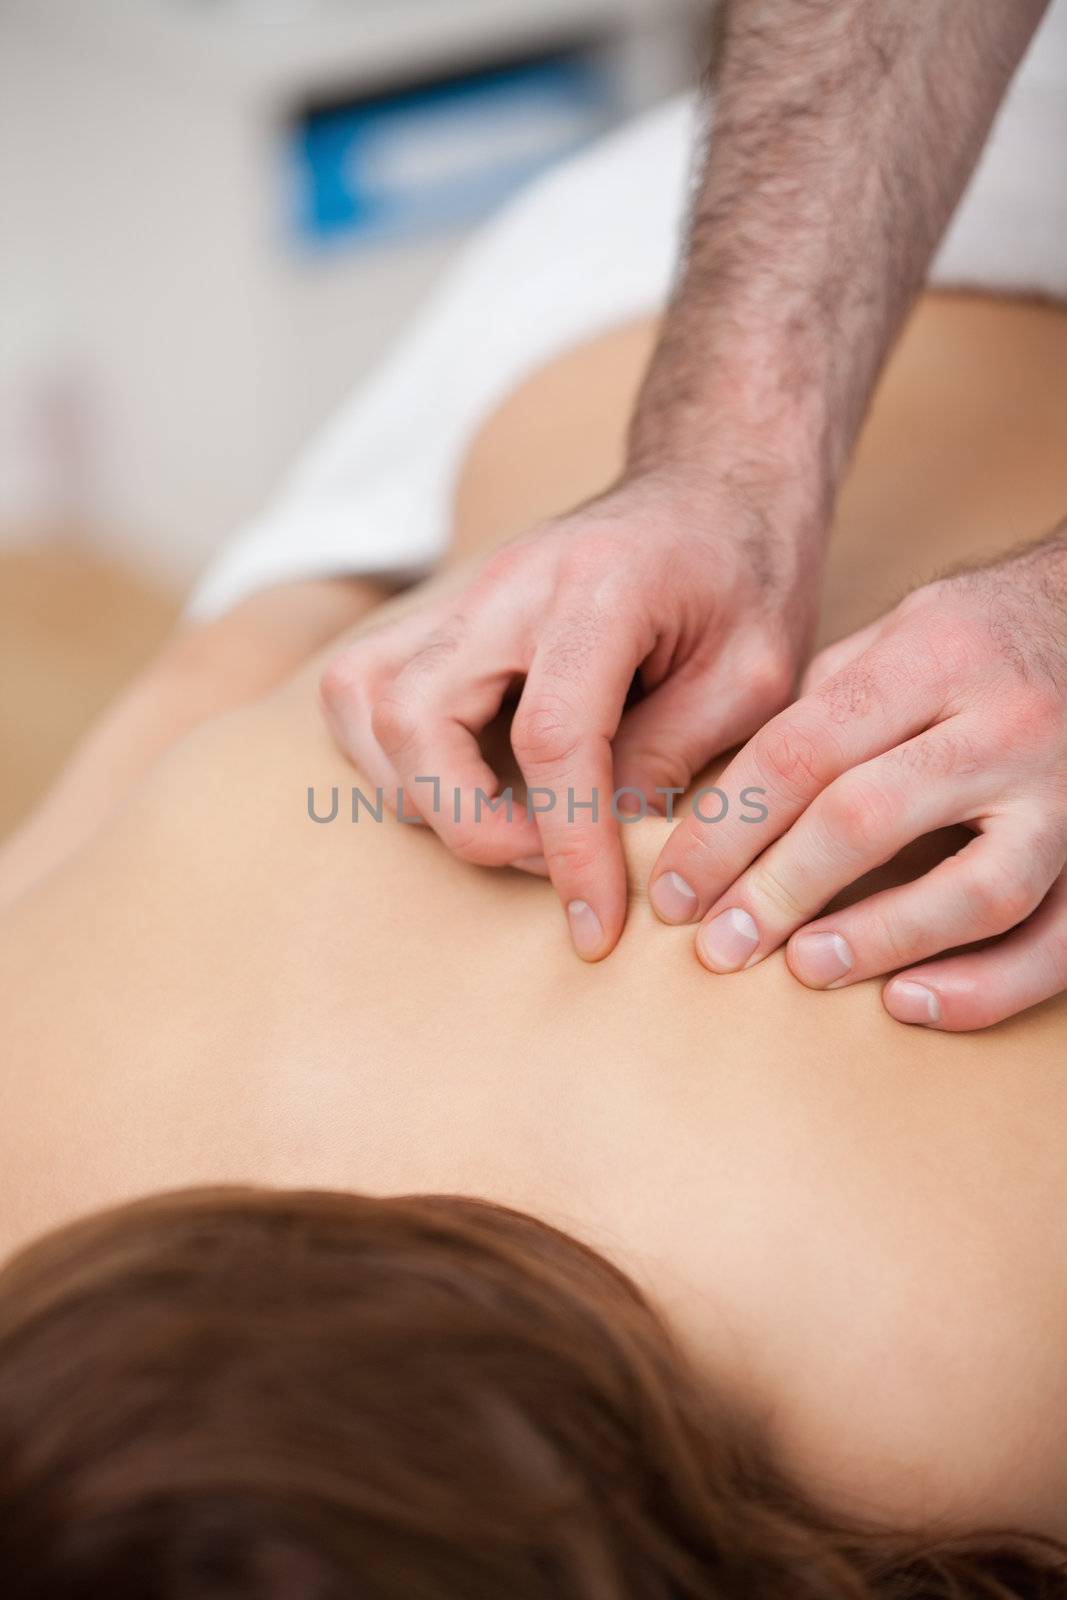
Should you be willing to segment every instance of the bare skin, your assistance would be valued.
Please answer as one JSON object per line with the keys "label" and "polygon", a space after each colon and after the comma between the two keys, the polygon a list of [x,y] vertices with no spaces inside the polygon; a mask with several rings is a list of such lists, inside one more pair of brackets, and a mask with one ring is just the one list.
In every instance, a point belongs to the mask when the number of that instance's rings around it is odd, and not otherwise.
{"label": "bare skin", "polygon": [[[656,920],[642,888],[671,824],[656,818],[623,827],[631,888],[626,932],[611,963],[574,963],[548,882],[457,862],[427,829],[345,820],[353,773],[317,714],[318,680],[331,643],[273,693],[201,724],[163,756],[76,853],[22,888],[0,920],[0,1002],[6,1069],[0,1082],[0,1249],[97,1205],[170,1185],[222,1181],[472,1193],[516,1204],[571,1230],[626,1265],[657,1299],[710,1376],[750,1400],[796,1473],[834,1504],[900,1523],[943,1517],[962,1524],[1011,1522],[1064,1534],[1067,1304],[1066,1005],[1057,999],[984,1034],[951,1036],[898,1027],[868,981],[828,995],[798,985],[780,953],[730,980],[710,976],[688,953],[692,933]],[[946,302],[931,307],[904,345],[864,442],[837,528],[824,640],[876,614],[917,569],[992,545],[1008,511],[1026,529],[1059,491],[1039,375],[1062,381],[1064,318],[1052,311]],[[457,508],[460,554],[593,486],[611,466],[653,332],[645,328],[563,359],[514,397],[474,443]],[[322,808],[339,787],[340,819],[318,826],[306,815],[309,784]],[[903,519],[910,538],[882,542],[911,495],[931,518]],[[1034,400],[1025,418],[993,380],[1000,370]],[[928,407],[967,423],[934,441]],[[965,459],[974,495],[962,504],[957,485]]]}
{"label": "bare skin", "polygon": [[[621,837],[610,813],[563,820],[561,810],[489,820],[475,833],[424,805],[417,775],[433,771],[469,796],[492,781],[475,741],[516,679],[523,681],[510,744],[528,785],[587,796],[631,784],[655,806],[660,785],[686,785],[707,761],[753,733],[790,700],[818,613],[824,547],[840,480],[883,362],[978,156],[999,103],[1047,0],[928,0],[727,0],[718,10],[713,133],[697,179],[678,281],[628,431],[628,445],[612,488],[558,514],[486,561],[458,591],[336,659],[325,684],[332,729],[358,766],[396,788],[462,858],[503,866],[542,852],[581,958],[599,961],[614,949],[626,907]],[[686,905],[657,904],[671,922],[705,909],[728,884],[680,836],[669,843],[655,875],[673,873]],[[636,708],[626,702],[635,673],[648,695]],[[922,642],[933,652],[937,629],[926,626]]]}
{"label": "bare skin", "polygon": [[361,580],[316,580],[264,591],[245,600],[223,619],[195,627],[181,626],[147,670],[137,677],[79,743],[54,786],[12,837],[0,844],[0,908],[79,849],[156,757],[200,722],[254,700],[281,683],[313,652],[387,596],[385,589]]}

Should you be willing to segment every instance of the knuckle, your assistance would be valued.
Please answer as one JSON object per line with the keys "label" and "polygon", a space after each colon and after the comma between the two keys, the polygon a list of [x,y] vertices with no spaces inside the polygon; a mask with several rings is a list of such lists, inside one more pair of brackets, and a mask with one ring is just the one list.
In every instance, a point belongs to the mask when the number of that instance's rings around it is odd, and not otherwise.
{"label": "knuckle", "polygon": [[866,968],[870,962],[879,973],[898,970],[930,954],[930,937],[932,921],[930,892],[913,892],[905,888],[880,897],[876,895],[860,903],[854,914],[856,918],[855,935],[850,934],[854,947],[862,952],[861,961]]}
{"label": "knuckle", "polygon": [[395,695],[387,695],[376,701],[371,712],[371,728],[375,738],[384,751],[391,755],[401,752],[415,737],[418,730],[419,720],[411,707]]}
{"label": "knuckle", "polygon": [[459,651],[464,640],[468,624],[464,615],[457,613],[432,633],[411,656],[403,670],[414,677],[431,674],[447,664]]}
{"label": "knuckle", "polygon": [[663,852],[660,865],[677,870],[686,881],[695,884],[706,892],[713,887],[724,889],[738,877],[738,868],[725,853],[718,827],[703,825],[694,812],[682,817]]}
{"label": "knuckle", "polygon": [[867,961],[873,954],[878,972],[897,970],[912,963],[921,944],[920,929],[912,925],[906,915],[898,911],[892,912],[871,912],[869,923],[857,937],[856,943],[862,946]]}
{"label": "knuckle", "polygon": [[619,536],[608,529],[594,526],[583,530],[580,535],[571,540],[561,561],[560,569],[561,577],[570,582],[583,586],[591,581],[612,580],[618,568],[620,545]]}
{"label": "knuckle", "polygon": [[525,705],[520,705],[512,725],[511,740],[516,755],[523,764],[539,768],[558,767],[566,764],[577,751],[580,741],[575,732],[573,712],[568,703],[560,697],[543,696]]}
{"label": "knuckle", "polygon": [[582,682],[592,663],[604,647],[605,642],[603,625],[595,615],[588,615],[579,626],[573,624],[560,632],[543,648],[540,659],[540,666],[545,678],[566,684]]}
{"label": "knuckle", "polygon": [[571,838],[545,847],[546,859],[553,875],[565,881],[578,883],[587,880],[598,861],[597,852],[592,842]]}
{"label": "knuckle", "polygon": [[936,671],[943,676],[971,669],[982,654],[985,632],[979,618],[971,612],[950,580],[940,580],[909,593],[897,605],[893,619],[894,631],[905,624],[909,659],[916,672]]}
{"label": "knuckle", "polygon": [[542,552],[536,542],[516,541],[500,547],[488,556],[472,580],[469,591],[473,600],[482,601],[499,588],[507,588],[517,581],[524,583],[528,581],[531,567],[538,562]]}
{"label": "knuckle", "polygon": [[472,865],[486,866],[495,864],[497,858],[488,832],[469,826],[453,828],[444,836],[446,845],[455,856]]}
{"label": "knuckle", "polygon": [[586,535],[570,547],[560,559],[556,590],[557,606],[582,618],[582,631],[590,633],[598,640],[608,641],[624,622],[631,627],[644,612],[643,585],[635,585],[632,567],[626,564],[626,554],[620,547],[616,536]]}
{"label": "knuckle", "polygon": [[910,740],[887,753],[883,760],[893,770],[898,782],[905,785],[949,778],[971,777],[981,773],[986,763],[986,754],[982,742],[973,731],[962,725],[962,719],[955,719],[951,724],[941,724],[933,735]]}
{"label": "knuckle", "polygon": [[1014,697],[1004,719],[1004,731],[1006,739],[1015,750],[1038,753],[1044,750],[1051,739],[1058,745],[1062,742],[1064,723],[1064,698],[1062,693],[1051,685],[1033,682],[1028,685],[1025,692]]}
{"label": "knuckle", "polygon": [[954,679],[965,675],[969,677],[982,665],[987,649],[987,640],[979,620],[958,611],[947,610],[942,615],[930,617],[925,647],[918,659],[918,669],[924,672],[937,672],[940,676]]}
{"label": "knuckle", "polygon": [[869,856],[883,853],[891,836],[896,813],[896,797],[877,782],[869,778],[846,774],[831,785],[824,795],[822,807],[824,827],[832,842],[843,845],[853,854]]}
{"label": "knuckle", "polygon": [[748,685],[750,693],[755,703],[766,711],[776,710],[788,703],[794,687],[796,675],[794,664],[788,653],[770,645],[758,654],[748,670]]}
{"label": "knuckle", "polygon": [[828,731],[814,718],[805,719],[789,714],[775,719],[755,738],[753,754],[758,771],[771,789],[790,798],[799,799],[826,785],[834,775],[837,762],[837,745]]}
{"label": "knuckle", "polygon": [[882,696],[877,673],[868,660],[862,657],[848,663],[821,683],[815,692],[815,697],[829,720],[839,727],[868,715],[872,705]]}
{"label": "knuckle", "polygon": [[767,862],[753,869],[748,882],[749,893],[762,905],[770,909],[776,922],[793,925],[806,920],[810,914],[810,907],[804,906],[785,880],[773,862]]}
{"label": "knuckle", "polygon": [[981,867],[973,867],[963,887],[968,914],[973,926],[981,932],[995,934],[1014,926],[1028,916],[1035,903],[1032,887],[1026,880],[1018,878],[1006,867],[999,864],[984,863]]}

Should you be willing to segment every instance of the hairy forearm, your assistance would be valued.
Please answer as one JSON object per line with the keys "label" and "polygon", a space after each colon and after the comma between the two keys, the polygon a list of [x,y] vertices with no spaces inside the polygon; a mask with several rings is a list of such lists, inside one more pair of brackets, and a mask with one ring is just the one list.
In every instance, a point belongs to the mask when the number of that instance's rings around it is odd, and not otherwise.
{"label": "hairy forearm", "polygon": [[698,467],[719,443],[751,453],[753,469],[804,484],[812,505],[829,505],[885,358],[984,143],[994,113],[1048,0],[728,0],[722,8],[714,78],[714,130],[694,195],[685,257],[659,345],[635,413],[630,440],[630,467]]}

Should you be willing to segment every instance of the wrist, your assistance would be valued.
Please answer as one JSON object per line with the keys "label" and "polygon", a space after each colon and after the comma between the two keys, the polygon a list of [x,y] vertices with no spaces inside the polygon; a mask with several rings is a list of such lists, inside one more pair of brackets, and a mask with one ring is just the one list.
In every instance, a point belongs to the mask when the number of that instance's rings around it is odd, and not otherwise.
{"label": "wrist", "polygon": [[700,374],[679,379],[668,350],[655,359],[639,398],[627,441],[627,476],[671,474],[682,481],[728,480],[766,501],[776,512],[803,522],[827,523],[844,464],[847,445],[833,425],[823,393],[815,377],[797,370],[786,376],[781,359],[772,359],[766,350],[751,348],[730,354],[710,352]]}
{"label": "wrist", "polygon": [[713,416],[700,434],[674,433],[645,449],[639,439],[629,454],[621,485],[637,486],[670,502],[674,520],[699,532],[723,521],[724,509],[731,526],[750,527],[764,537],[770,535],[808,557],[820,556],[827,540],[836,492],[836,481],[802,427],[762,428],[732,414],[720,421]]}

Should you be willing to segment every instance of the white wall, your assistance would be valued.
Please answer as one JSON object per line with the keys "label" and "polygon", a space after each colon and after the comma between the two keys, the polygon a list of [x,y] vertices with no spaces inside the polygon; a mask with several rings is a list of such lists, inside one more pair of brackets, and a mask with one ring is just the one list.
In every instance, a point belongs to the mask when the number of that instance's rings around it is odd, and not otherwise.
{"label": "white wall", "polygon": [[687,72],[689,29],[704,0],[324,0],[253,5],[200,0],[4,0],[0,22],[0,532],[71,522],[121,556],[178,584],[187,582],[219,539],[257,508],[295,448],[382,349],[458,245],[454,234],[407,246],[303,253],[283,236],[284,168],[280,145],[285,118],[300,97],[340,86],[402,80],[404,69],[478,60],[491,48],[545,46],[606,27],[625,105],[637,106],[675,87]]}

